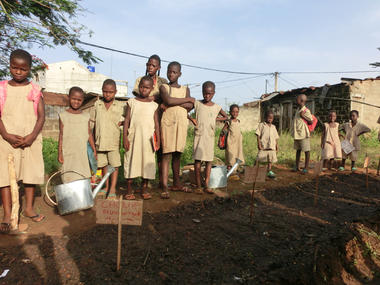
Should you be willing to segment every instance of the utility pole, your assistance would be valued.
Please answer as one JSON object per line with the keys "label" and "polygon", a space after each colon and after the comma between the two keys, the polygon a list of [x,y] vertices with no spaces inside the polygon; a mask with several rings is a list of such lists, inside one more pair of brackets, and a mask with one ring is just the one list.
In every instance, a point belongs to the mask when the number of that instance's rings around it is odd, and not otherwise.
{"label": "utility pole", "polygon": [[273,91],[277,92],[278,90],[278,78],[279,72],[274,72],[275,84],[275,90]]}
{"label": "utility pole", "polygon": [[227,97],[224,97],[225,101],[225,110],[229,109],[228,108],[227,101]]}
{"label": "utility pole", "polygon": [[267,94],[268,90],[267,92],[268,88],[268,79],[265,79],[265,94]]}

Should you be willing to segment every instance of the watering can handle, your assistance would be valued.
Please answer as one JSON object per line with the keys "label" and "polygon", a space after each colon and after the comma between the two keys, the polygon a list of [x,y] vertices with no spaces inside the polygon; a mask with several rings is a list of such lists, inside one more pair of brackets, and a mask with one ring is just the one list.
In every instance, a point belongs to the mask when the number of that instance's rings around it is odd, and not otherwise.
{"label": "watering can handle", "polygon": [[64,175],[62,174],[69,172],[73,172],[84,177],[83,175],[75,171],[67,171],[62,173],[60,170],[56,172],[51,176],[49,178],[45,186],[45,194],[50,203],[51,203],[56,206],[57,206],[57,203],[53,201],[49,195],[49,190],[48,192],[49,184],[52,178],[56,176],[58,174]]}

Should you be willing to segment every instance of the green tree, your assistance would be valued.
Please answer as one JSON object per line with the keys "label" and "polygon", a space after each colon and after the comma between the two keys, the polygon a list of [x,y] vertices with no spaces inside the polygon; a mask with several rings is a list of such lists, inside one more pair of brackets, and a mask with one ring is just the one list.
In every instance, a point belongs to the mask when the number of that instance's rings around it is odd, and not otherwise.
{"label": "green tree", "polygon": [[75,19],[79,13],[84,12],[84,10],[76,0],[0,0],[0,78],[7,76],[9,61],[9,55],[11,51],[17,48],[30,48],[34,45],[42,47],[52,47],[62,45],[67,46],[77,54],[86,64],[97,63],[100,59],[96,57],[89,51],[78,46],[79,40],[83,34],[87,34],[91,36],[92,32],[87,29],[84,25],[78,23]]}

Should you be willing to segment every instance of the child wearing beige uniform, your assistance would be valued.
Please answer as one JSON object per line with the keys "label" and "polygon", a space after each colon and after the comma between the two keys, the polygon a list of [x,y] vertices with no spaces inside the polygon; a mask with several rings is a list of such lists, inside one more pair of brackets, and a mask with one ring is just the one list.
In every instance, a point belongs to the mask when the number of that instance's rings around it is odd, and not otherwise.
{"label": "child wearing beige uniform", "polygon": [[151,199],[151,195],[148,191],[148,180],[155,180],[156,168],[155,154],[152,143],[152,137],[155,132],[157,139],[157,146],[159,149],[160,141],[160,134],[158,118],[158,104],[148,98],[153,86],[153,81],[151,77],[145,76],[140,80],[139,87],[139,94],[134,98],[128,100],[126,114],[126,118],[124,122],[123,139],[124,147],[126,151],[124,158],[124,175],[127,180],[127,187],[128,193],[123,197],[128,200],[134,200],[135,197],[132,190],[132,179],[138,177],[143,177],[141,195],[144,200]]}
{"label": "child wearing beige uniform", "polygon": [[[162,77],[158,76],[160,75],[161,61],[160,57],[158,55],[154,54],[154,55],[150,56],[147,63],[146,64],[146,72],[145,76],[150,76],[153,80],[153,88],[149,95],[149,98],[157,103],[161,103],[160,96],[160,89],[161,85],[166,84],[168,83],[166,79]],[[138,77],[136,80],[134,88],[132,92],[135,96],[139,95],[139,84],[142,77]]]}
{"label": "child wearing beige uniform", "polygon": [[[215,85],[212,81],[207,81],[202,84],[203,101],[195,101],[194,105],[196,116],[196,125],[194,131],[193,159],[196,161],[194,166],[197,186],[196,193],[201,195],[205,192],[209,194],[213,194],[213,191],[208,186],[211,170],[212,162],[214,158],[215,130],[216,121],[224,121],[227,119],[227,115],[219,105],[211,101],[215,93]],[[201,162],[206,161],[204,189],[201,188]]]}
{"label": "child wearing beige uniform", "polygon": [[239,114],[239,106],[233,103],[230,107],[230,113],[231,117],[230,120],[226,121],[225,125],[222,130],[227,132],[227,142],[225,154],[225,158],[228,170],[236,163],[236,159],[241,160],[241,163],[244,163],[243,145],[242,140],[243,138],[240,127],[240,120],[237,118]]}
{"label": "child wearing beige uniform", "polygon": [[350,111],[350,116],[351,122],[344,123],[341,129],[342,129],[345,134],[345,140],[348,140],[353,146],[355,148],[351,153],[347,154],[343,151],[342,155],[343,157],[342,162],[342,166],[338,169],[342,172],[345,168],[345,162],[348,157],[351,161],[351,169],[353,172],[357,170],[355,163],[357,159],[358,155],[358,151],[360,151],[360,135],[365,133],[370,132],[370,129],[365,125],[359,122],[358,123],[359,113],[357,110]]}
{"label": "child wearing beige uniform", "polygon": [[11,231],[11,227],[10,223],[12,206],[8,165],[8,155],[12,154],[14,158],[16,177],[16,181],[22,181],[24,185],[26,200],[26,205],[24,211],[24,216],[29,218],[35,222],[40,222],[46,217],[36,213],[33,208],[34,195],[36,184],[40,184],[44,183],[44,166],[42,152],[42,138],[41,131],[45,120],[44,103],[40,87],[28,81],[32,64],[32,58],[30,54],[23,50],[14,50],[10,56],[10,72],[12,76],[12,80],[0,82],[0,189],[4,214],[3,219],[0,225],[0,233],[6,234]]}
{"label": "child wearing beige uniform", "polygon": [[110,176],[111,183],[110,187],[107,179],[105,190],[101,191],[102,192],[108,194],[108,198],[112,199],[116,197],[116,186],[118,174],[118,169],[121,165],[120,152],[120,126],[124,123],[125,107],[125,102],[115,101],[116,89],[116,85],[115,81],[111,79],[108,79],[104,81],[102,88],[103,98],[95,102],[95,105],[91,117],[92,121],[95,122],[95,142],[99,168],[103,168],[103,175],[105,175],[107,171],[107,164],[112,166],[116,169]]}
{"label": "child wearing beige uniform", "polygon": [[337,116],[335,111],[329,111],[329,122],[324,124],[323,132],[321,138],[322,157],[324,168],[328,167],[328,169],[331,169],[334,159],[342,159],[342,154],[341,143],[339,137],[339,123],[336,122],[336,118]]}
{"label": "child wearing beige uniform", "polygon": [[265,113],[265,122],[260,122],[256,130],[258,149],[259,149],[258,154],[258,161],[268,162],[267,171],[267,176],[270,178],[275,178],[275,174],[272,170],[272,164],[277,162],[277,156],[276,152],[278,151],[278,142],[279,136],[277,131],[275,125],[272,124],[274,119],[274,112],[270,110]]}
{"label": "child wearing beige uniform", "polygon": [[61,164],[62,162],[62,179],[64,183],[91,177],[91,173],[87,151],[87,143],[89,142],[94,152],[96,158],[96,152],[93,134],[90,125],[90,113],[84,113],[79,109],[82,105],[84,100],[84,93],[82,89],[78,87],[72,87],[69,92],[69,103],[70,107],[66,110],[59,114],[59,126],[60,130],[59,134],[58,151],[58,159]]}
{"label": "child wearing beige uniform", "polygon": [[305,105],[308,97],[304,94],[299,94],[296,99],[297,104],[299,107],[296,112],[294,117],[293,124],[291,129],[291,133],[294,139],[294,148],[296,151],[296,160],[295,171],[300,171],[300,165],[299,167],[300,162],[301,152],[305,152],[305,166],[302,172],[307,174],[309,165],[310,155],[310,132],[307,123],[312,123],[313,119],[312,115],[309,109]]}

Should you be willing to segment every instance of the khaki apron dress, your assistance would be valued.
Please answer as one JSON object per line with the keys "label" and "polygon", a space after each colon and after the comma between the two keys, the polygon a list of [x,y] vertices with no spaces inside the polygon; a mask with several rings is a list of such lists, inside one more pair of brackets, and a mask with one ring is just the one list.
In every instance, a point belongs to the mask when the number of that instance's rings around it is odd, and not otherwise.
{"label": "khaki apron dress", "polygon": [[236,159],[238,158],[239,159],[244,163],[243,145],[242,142],[243,137],[240,128],[240,121],[238,120],[234,121],[232,120],[228,122],[228,130],[227,145],[225,153],[225,157],[226,163],[229,167],[236,163]]}

